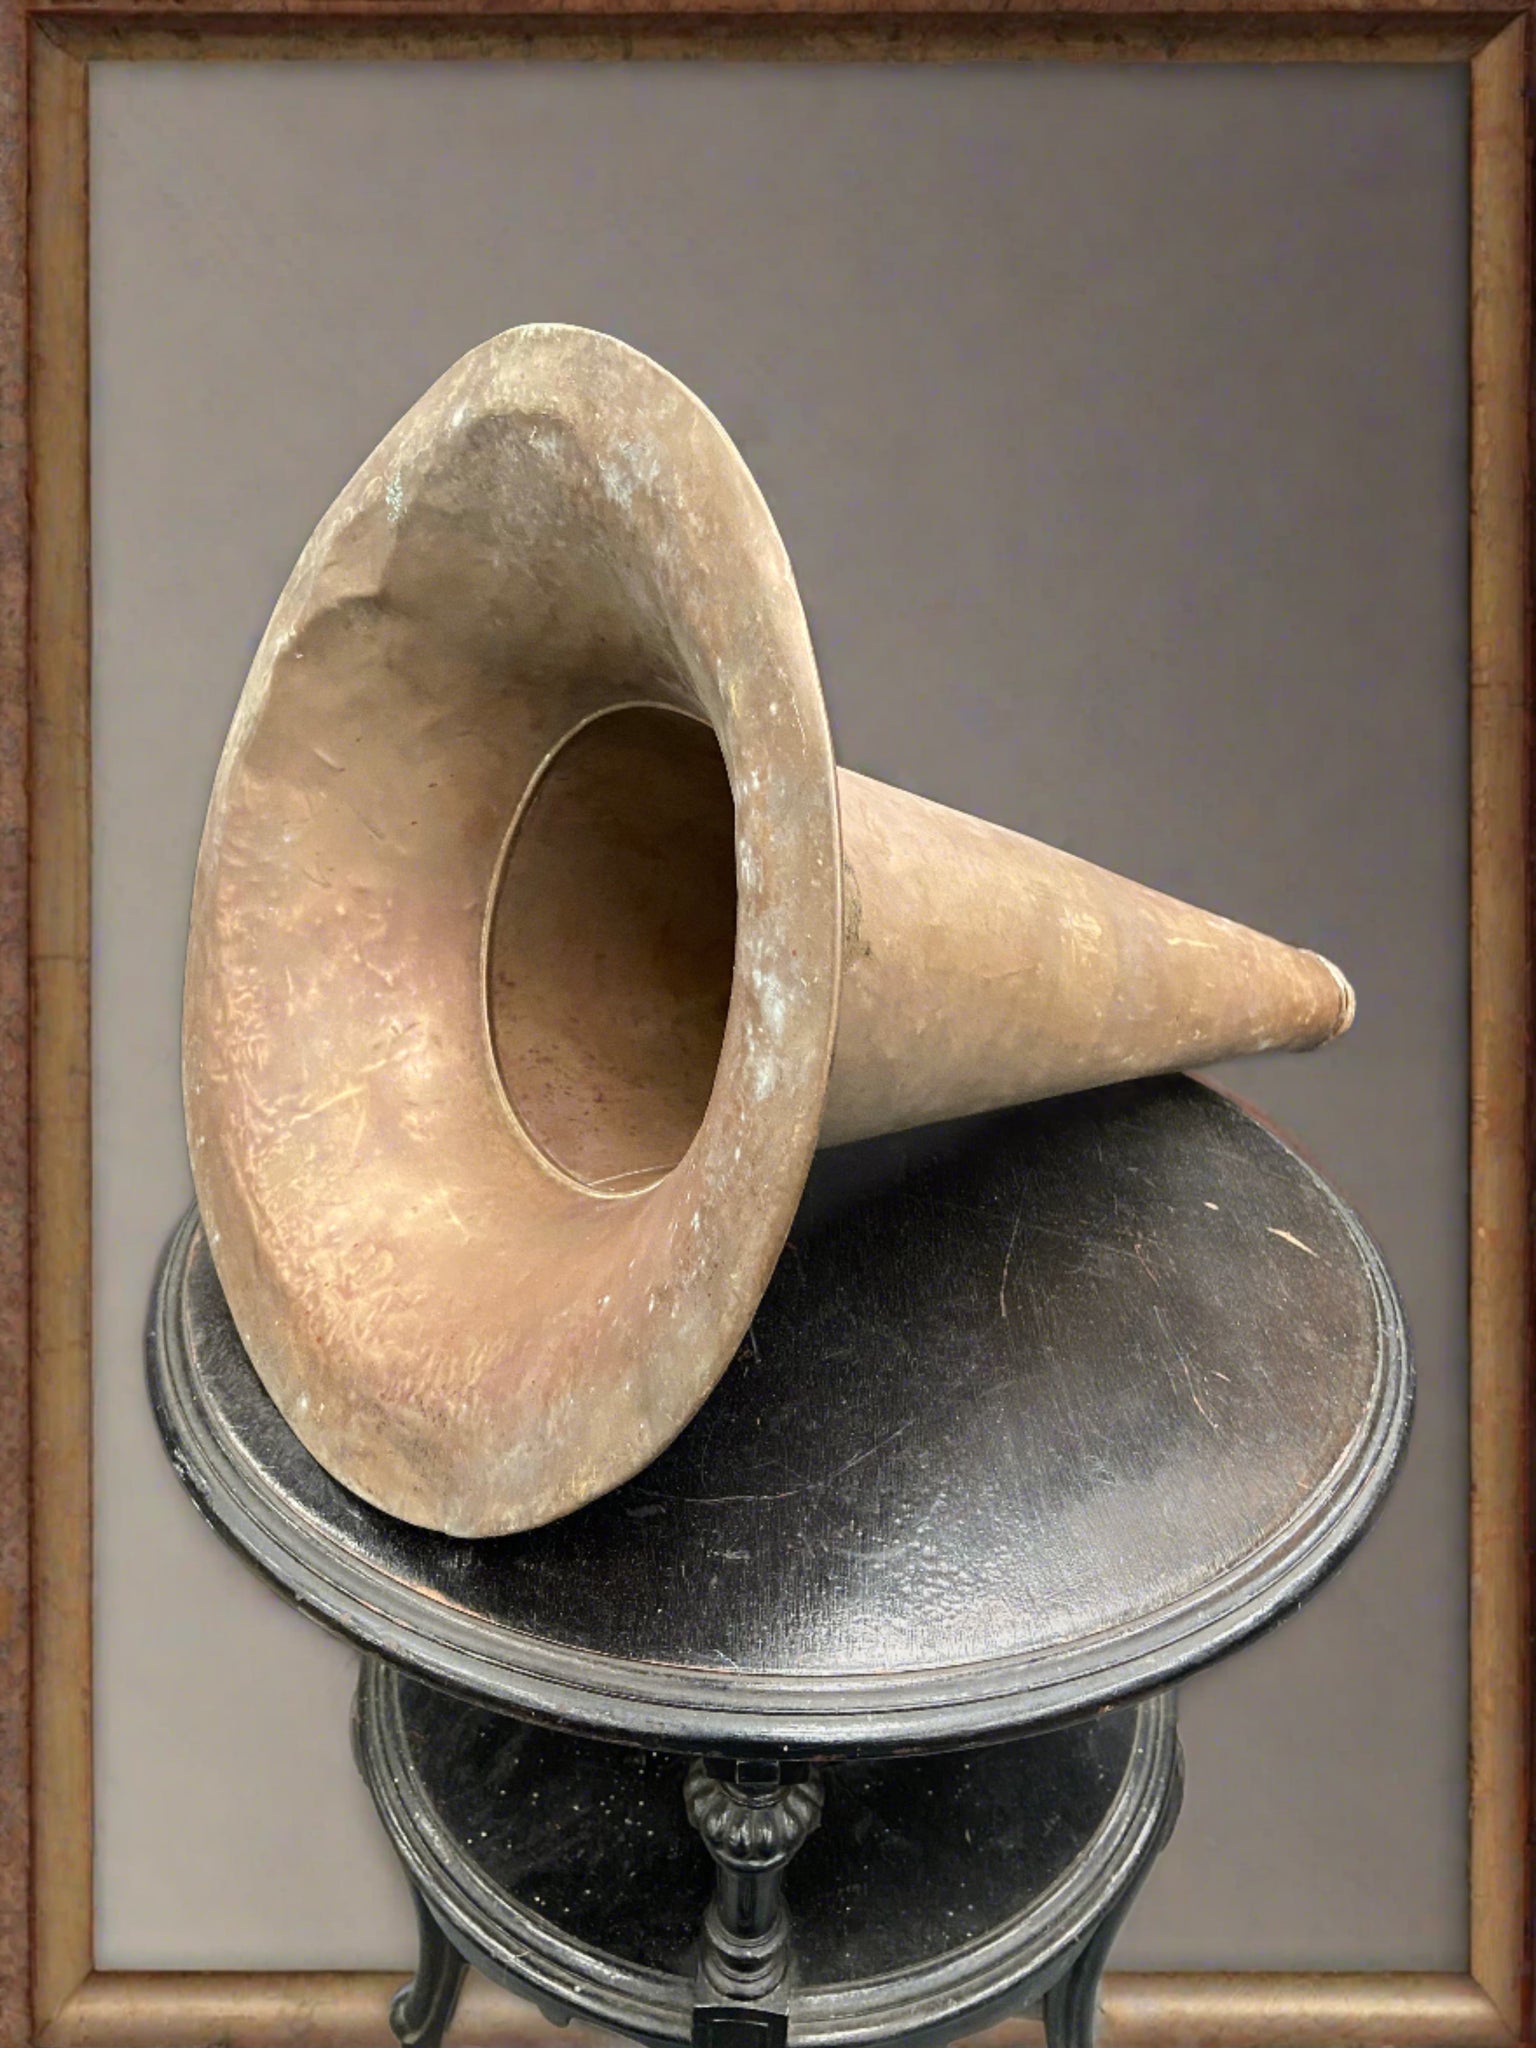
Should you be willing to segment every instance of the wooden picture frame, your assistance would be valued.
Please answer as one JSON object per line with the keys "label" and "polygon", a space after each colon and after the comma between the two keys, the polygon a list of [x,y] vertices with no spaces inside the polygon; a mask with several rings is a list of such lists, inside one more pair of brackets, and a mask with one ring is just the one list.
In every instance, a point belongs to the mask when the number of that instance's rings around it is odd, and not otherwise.
{"label": "wooden picture frame", "polygon": [[[0,12],[0,2042],[53,2048],[235,2048],[382,2040],[386,1997],[397,1980],[372,1974],[108,1974],[93,1969],[91,1715],[88,68],[94,59],[706,55],[940,61],[968,56],[1465,64],[1471,73],[1471,1858],[1469,1975],[1144,1975],[1111,1977],[1101,2038],[1106,2042],[1481,2047],[1532,2040],[1530,1555],[1530,449],[1532,23],[1529,5],[1473,10],[1442,0],[290,0],[280,13],[234,0],[7,0]],[[513,2002],[478,1986],[467,2000],[463,2037],[529,2043],[549,2031]]]}

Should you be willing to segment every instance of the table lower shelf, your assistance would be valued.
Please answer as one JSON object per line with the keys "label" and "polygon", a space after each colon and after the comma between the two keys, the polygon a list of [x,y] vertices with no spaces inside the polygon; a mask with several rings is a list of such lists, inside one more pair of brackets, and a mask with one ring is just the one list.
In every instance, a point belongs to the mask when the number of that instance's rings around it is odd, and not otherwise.
{"label": "table lower shelf", "polygon": [[[1174,1823],[1181,1777],[1172,1693],[1030,1738],[933,1756],[825,1764],[823,1821],[787,1867],[793,1965],[785,1999],[789,2041],[813,2048],[834,2043],[937,2042],[1044,2000],[1049,2034],[1058,2045],[1090,2041],[1097,1981],[1119,1920]],[[401,2038],[431,2048],[466,1961],[560,2020],[576,2018],[650,2042],[687,2042],[693,2034],[698,1943],[716,1872],[684,1806],[688,1758],[552,1732],[440,1691],[378,1659],[363,1661],[355,1721],[357,1760],[423,1910],[423,1969],[395,2019]]]}

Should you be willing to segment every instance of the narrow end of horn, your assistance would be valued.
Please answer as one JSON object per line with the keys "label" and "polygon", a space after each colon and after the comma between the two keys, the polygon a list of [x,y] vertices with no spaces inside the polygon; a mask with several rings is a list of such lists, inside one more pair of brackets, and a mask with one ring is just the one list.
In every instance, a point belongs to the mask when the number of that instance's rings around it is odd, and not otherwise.
{"label": "narrow end of horn", "polygon": [[1354,1022],[1356,1011],[1356,997],[1352,985],[1339,968],[1325,956],[1314,952],[1312,956],[1326,970],[1336,987],[1339,999],[1338,1017],[1317,1041],[1321,1044],[1330,1042],[1348,1031]]}

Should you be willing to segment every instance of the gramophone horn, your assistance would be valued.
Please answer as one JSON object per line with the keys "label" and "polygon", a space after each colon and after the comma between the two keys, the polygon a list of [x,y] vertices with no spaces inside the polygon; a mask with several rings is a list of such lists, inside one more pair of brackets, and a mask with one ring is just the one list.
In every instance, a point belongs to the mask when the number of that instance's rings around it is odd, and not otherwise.
{"label": "gramophone horn", "polygon": [[300,1439],[348,1487],[399,1517],[466,1536],[516,1530],[559,1516],[644,1466],[689,1419],[733,1355],[779,1254],[816,1144],[1232,1054],[1321,1043],[1349,1022],[1349,987],[1329,964],[1020,837],[835,768],[807,629],[785,550],[747,468],[705,407],[652,361],[586,330],[536,325],[470,352],[400,422],[326,513],[279,601],[238,706],[214,787],[195,885],[185,1007],[185,1098],[196,1189],[219,1277],[253,1364]]}

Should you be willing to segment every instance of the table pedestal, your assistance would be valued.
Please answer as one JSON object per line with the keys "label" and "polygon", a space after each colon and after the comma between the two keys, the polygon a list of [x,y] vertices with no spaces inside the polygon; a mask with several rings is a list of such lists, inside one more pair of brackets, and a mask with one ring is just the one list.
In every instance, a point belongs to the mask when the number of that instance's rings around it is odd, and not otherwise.
{"label": "table pedestal", "polygon": [[1041,2004],[1051,2048],[1087,2048],[1110,1942],[1177,1815],[1181,1775],[1171,1693],[1025,1739],[917,1758],[783,1766],[769,1759],[697,1760],[554,1732],[445,1694],[378,1659],[365,1660],[354,1722],[358,1763],[413,1887],[421,1930],[419,1969],[391,2013],[401,2048],[438,2048],[468,1963],[562,2022],[575,2018],[649,2042],[694,2042],[697,2048],[831,2048],[835,2042],[935,2043]]}

